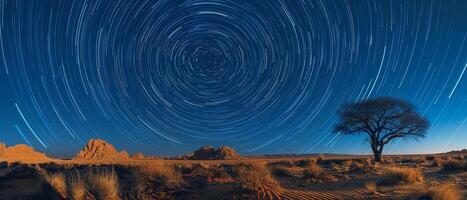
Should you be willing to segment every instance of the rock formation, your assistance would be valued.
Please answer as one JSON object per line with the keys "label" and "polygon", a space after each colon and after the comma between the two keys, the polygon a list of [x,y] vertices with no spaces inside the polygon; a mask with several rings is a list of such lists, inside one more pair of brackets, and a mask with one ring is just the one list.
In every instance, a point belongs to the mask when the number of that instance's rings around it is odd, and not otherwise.
{"label": "rock formation", "polygon": [[133,159],[137,159],[138,160],[143,159],[147,159],[145,155],[143,153],[139,152],[136,153],[130,156],[132,157],[129,158]]}
{"label": "rock formation", "polygon": [[73,159],[75,160],[82,161],[107,161],[124,160],[129,159],[129,154],[125,151],[120,151],[120,152],[115,149],[113,145],[110,144],[105,141],[98,139],[90,139],[87,144]]}
{"label": "rock formation", "polygon": [[242,157],[233,149],[227,146],[222,146],[217,149],[209,145],[201,148],[195,151],[190,155],[186,156],[187,159],[196,160],[225,160],[238,159]]}
{"label": "rock formation", "polygon": [[44,162],[48,162],[52,160],[43,153],[39,152],[37,152],[31,147],[24,144],[19,144],[11,147],[7,147],[4,143],[0,143],[0,161],[14,162],[18,161],[26,163]]}

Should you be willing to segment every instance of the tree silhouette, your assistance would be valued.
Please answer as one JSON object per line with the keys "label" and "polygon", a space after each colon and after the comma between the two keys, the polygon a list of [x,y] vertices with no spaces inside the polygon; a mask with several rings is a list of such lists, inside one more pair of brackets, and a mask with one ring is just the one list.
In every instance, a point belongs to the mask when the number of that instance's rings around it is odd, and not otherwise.
{"label": "tree silhouette", "polygon": [[424,137],[425,134],[430,125],[427,119],[416,112],[415,107],[411,104],[402,100],[388,97],[379,97],[381,98],[370,99],[352,103],[348,103],[341,106],[337,113],[339,116],[339,120],[334,128],[334,132],[349,135],[361,133],[365,133],[369,135],[371,148],[374,154],[374,158],[376,162],[380,162],[383,149],[385,145],[397,138],[413,137],[415,138]]}

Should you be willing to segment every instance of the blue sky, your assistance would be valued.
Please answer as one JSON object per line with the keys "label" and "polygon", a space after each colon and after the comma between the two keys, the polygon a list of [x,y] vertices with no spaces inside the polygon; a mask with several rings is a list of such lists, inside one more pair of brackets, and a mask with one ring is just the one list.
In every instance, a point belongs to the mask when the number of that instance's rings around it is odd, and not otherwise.
{"label": "blue sky", "polygon": [[0,140],[10,145],[26,142],[41,151],[58,156],[71,156],[91,138],[102,138],[131,153],[138,151],[156,155],[176,155],[186,153],[206,144],[231,146],[245,154],[310,153],[328,152],[361,154],[370,152],[365,136],[340,136],[330,132],[337,118],[335,112],[341,104],[381,96],[390,96],[410,101],[433,124],[426,137],[417,142],[411,140],[396,142],[387,148],[386,153],[432,153],[467,148],[467,46],[466,1],[262,1],[174,0],[118,2],[101,0],[91,1],[36,1],[32,2],[5,0],[0,5]]}

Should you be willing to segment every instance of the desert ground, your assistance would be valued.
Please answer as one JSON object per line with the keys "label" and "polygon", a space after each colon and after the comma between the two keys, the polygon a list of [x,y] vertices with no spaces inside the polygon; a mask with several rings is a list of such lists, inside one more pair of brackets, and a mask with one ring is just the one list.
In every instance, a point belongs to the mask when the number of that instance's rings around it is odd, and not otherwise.
{"label": "desert ground", "polygon": [[263,156],[248,157],[239,155],[229,147],[214,148],[207,146],[193,152],[192,154],[175,158],[161,158],[146,156],[140,153],[130,156],[124,151],[117,151],[112,145],[100,140],[91,140],[76,156],[69,160],[52,159],[24,145],[9,147],[0,145],[0,180],[0,199],[442,199],[446,200],[467,199],[467,151],[462,151],[430,155],[394,155],[384,156],[382,163],[374,163],[371,156],[315,155]]}

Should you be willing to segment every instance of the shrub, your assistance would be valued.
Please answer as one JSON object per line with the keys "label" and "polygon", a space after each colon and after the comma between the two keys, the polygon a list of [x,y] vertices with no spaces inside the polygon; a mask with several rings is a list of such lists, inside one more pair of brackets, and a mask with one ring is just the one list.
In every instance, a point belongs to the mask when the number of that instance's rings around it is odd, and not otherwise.
{"label": "shrub", "polygon": [[383,170],[381,176],[381,184],[391,184],[408,183],[423,182],[423,176],[419,170],[412,168],[411,168],[389,167],[384,169]]}
{"label": "shrub", "polygon": [[295,162],[295,165],[301,167],[306,167],[311,165],[312,164],[316,164],[317,161],[314,159],[301,159],[303,160],[299,160]]}
{"label": "shrub", "polygon": [[441,166],[443,162],[443,159],[438,157],[436,157],[432,162],[433,166],[436,167]]}
{"label": "shrub", "polygon": [[136,187],[137,193],[141,199],[155,199],[168,198],[172,190],[178,189],[184,185],[184,180],[179,170],[174,169],[174,167],[170,165],[161,164],[157,163],[158,164],[146,164],[138,167],[136,175]]}
{"label": "shrub", "polygon": [[435,160],[436,157],[432,155],[427,155],[429,156],[425,156],[425,158],[427,161],[431,161]]}
{"label": "shrub", "polygon": [[375,194],[379,191],[376,190],[378,190],[377,186],[375,182],[369,182],[365,184],[365,188],[367,189],[370,194]]}
{"label": "shrub", "polygon": [[265,188],[275,188],[279,190],[280,186],[276,179],[272,176],[271,171],[263,164],[240,164],[236,166],[236,173],[238,178],[238,182],[241,188],[250,191],[257,191],[261,190]]}
{"label": "shrub", "polygon": [[120,199],[119,195],[119,191],[118,178],[116,173],[113,169],[111,170],[87,170],[86,176],[87,184],[89,188],[89,192],[97,199],[104,200],[115,200]]}
{"label": "shrub", "polygon": [[277,166],[290,167],[291,167],[295,164],[291,161],[287,160],[280,160],[282,161],[278,161],[270,163],[270,166],[274,166],[273,167]]}
{"label": "shrub", "polygon": [[442,183],[444,184],[430,186],[417,184],[409,186],[409,187],[405,189],[408,190],[408,197],[411,199],[422,199],[443,200],[458,200],[462,199],[462,197],[459,191],[459,189],[455,184],[451,183]]}
{"label": "shrub", "polygon": [[220,184],[231,183],[235,181],[233,179],[223,166],[219,166],[217,167],[212,168],[209,170],[210,176],[208,177],[208,181],[209,183]]}
{"label": "shrub", "polygon": [[323,162],[325,160],[325,156],[322,154],[320,154],[317,160],[317,162]]}
{"label": "shrub", "polygon": [[313,164],[304,169],[303,173],[305,178],[314,178],[318,179],[323,177],[325,171],[324,170],[324,169],[317,164]]}
{"label": "shrub", "polygon": [[441,171],[446,172],[452,172],[461,170],[465,170],[467,168],[465,163],[463,161],[457,160],[451,160],[444,161],[441,163],[442,167]]}
{"label": "shrub", "polygon": [[71,177],[70,180],[70,189],[69,193],[73,200],[82,200],[86,199],[87,190],[84,182],[79,175],[79,173],[75,174],[77,175]]}
{"label": "shrub", "polygon": [[63,197],[66,198],[67,196],[67,188],[64,174],[62,173],[64,172],[58,172],[54,173],[48,173],[44,174],[44,177],[47,182]]}
{"label": "shrub", "polygon": [[293,175],[293,174],[289,168],[288,167],[280,166],[275,166],[277,167],[273,167],[272,169],[274,176],[279,177],[292,177]]}

